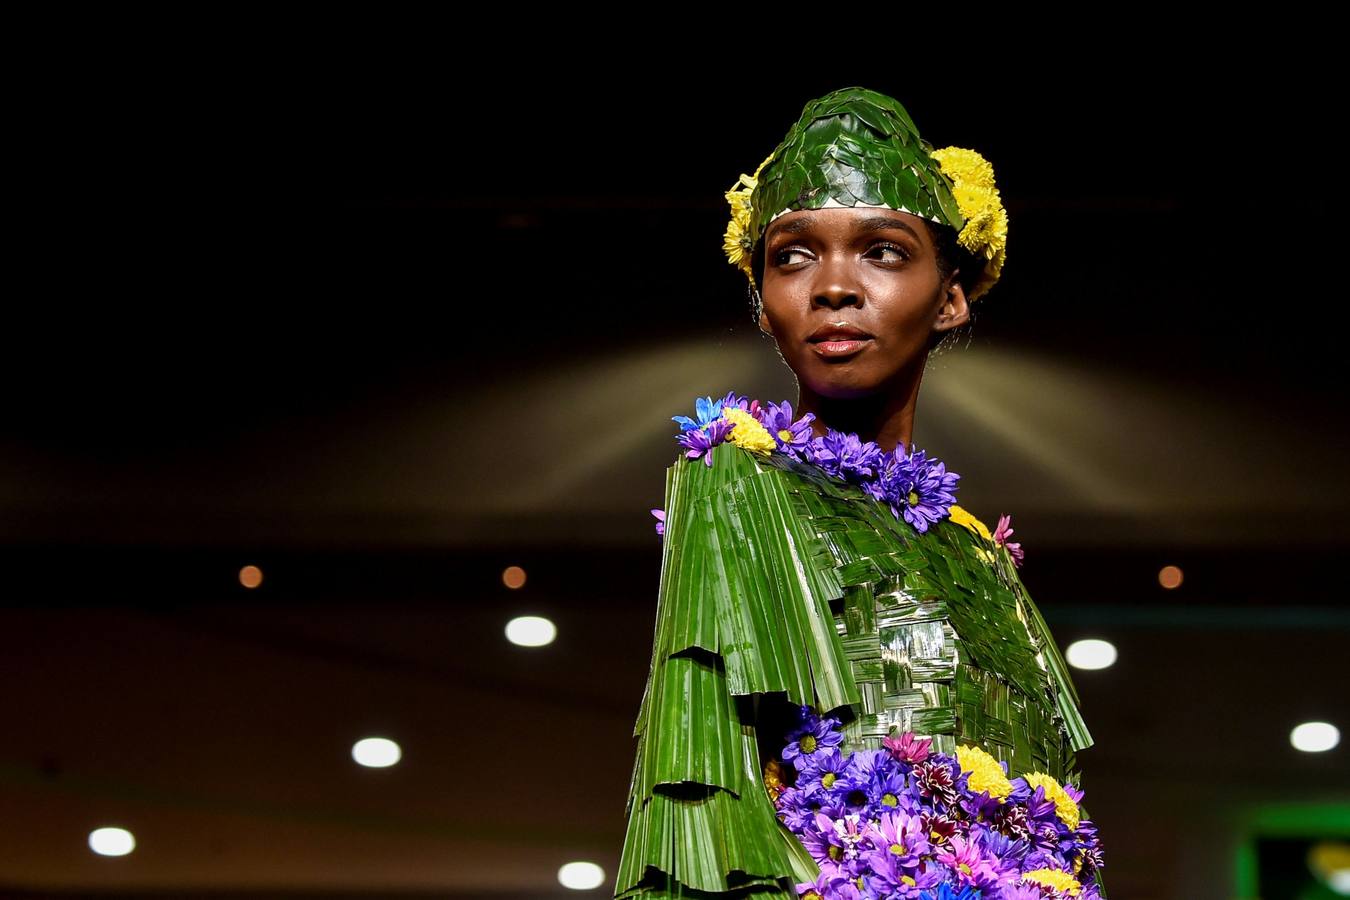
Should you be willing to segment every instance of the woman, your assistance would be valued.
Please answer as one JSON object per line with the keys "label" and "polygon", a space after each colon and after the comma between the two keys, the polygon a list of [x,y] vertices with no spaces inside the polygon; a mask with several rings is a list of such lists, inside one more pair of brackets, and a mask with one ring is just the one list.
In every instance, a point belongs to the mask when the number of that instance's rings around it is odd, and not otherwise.
{"label": "woman", "polygon": [[1079,801],[1073,753],[1091,744],[1065,664],[1015,570],[1022,554],[1003,518],[995,532],[953,502],[959,477],[909,442],[922,371],[929,352],[970,318],[970,306],[998,280],[1005,253],[1006,219],[988,162],[968,149],[932,150],[895,99],[854,86],[812,101],[775,151],[727,193],[732,215],[724,248],[749,279],[756,320],[799,380],[798,404],[764,404],[735,394],[698,400],[694,417],[679,416],[681,455],[667,472],[666,508],[656,511],[665,540],[652,666],[634,733],[638,741],[616,897],[717,896],[1103,898],[1100,842]]}

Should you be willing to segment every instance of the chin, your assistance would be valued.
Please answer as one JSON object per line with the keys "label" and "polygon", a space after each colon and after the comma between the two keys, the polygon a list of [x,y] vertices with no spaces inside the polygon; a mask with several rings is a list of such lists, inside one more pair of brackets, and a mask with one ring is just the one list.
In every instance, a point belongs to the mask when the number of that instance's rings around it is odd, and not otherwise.
{"label": "chin", "polygon": [[853,399],[875,395],[881,388],[881,383],[874,375],[850,366],[838,364],[829,367],[824,372],[818,363],[804,377],[801,372],[797,373],[799,383],[807,385],[817,396],[835,399]]}

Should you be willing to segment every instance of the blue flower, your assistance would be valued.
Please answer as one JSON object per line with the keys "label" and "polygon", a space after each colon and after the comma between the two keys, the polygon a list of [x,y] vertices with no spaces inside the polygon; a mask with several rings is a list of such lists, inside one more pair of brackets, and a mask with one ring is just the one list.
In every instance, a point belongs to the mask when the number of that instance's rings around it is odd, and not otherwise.
{"label": "blue flower", "polygon": [[696,411],[697,421],[686,416],[673,416],[672,420],[680,424],[681,430],[683,432],[704,428],[720,418],[724,407],[724,399],[714,400],[710,397],[696,398]]}
{"label": "blue flower", "polygon": [[958,891],[949,884],[944,882],[938,886],[936,890],[930,891],[925,891],[919,895],[920,900],[979,900],[981,894],[979,890],[971,886],[963,887]]}

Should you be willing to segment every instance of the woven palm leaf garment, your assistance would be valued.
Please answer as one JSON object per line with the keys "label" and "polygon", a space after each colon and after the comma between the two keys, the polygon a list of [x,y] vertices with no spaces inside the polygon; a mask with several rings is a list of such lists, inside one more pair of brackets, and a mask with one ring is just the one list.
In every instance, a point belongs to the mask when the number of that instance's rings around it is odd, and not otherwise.
{"label": "woven palm leaf garment", "polygon": [[[844,753],[875,751],[899,734],[931,739],[935,754],[977,747],[1010,774],[1034,773],[1064,784],[1080,782],[1074,754],[1092,744],[1066,664],[1017,573],[1009,549],[983,527],[948,517],[916,529],[878,496],[794,453],[760,452],[738,441],[718,444],[699,459],[683,452],[666,471],[663,551],[651,665],[634,732],[637,745],[626,812],[627,828],[615,890],[616,898],[794,897],[813,893],[805,883],[831,876],[777,814],[774,765],[795,711],[804,707],[839,720]],[[1006,218],[989,164],[973,150],[931,148],[895,99],[855,86],[816,99],[753,176],[744,174],[726,195],[733,214],[723,243],[730,262],[742,269],[759,301],[751,259],[772,219],[786,211],[860,205],[902,210],[951,228],[959,235],[968,300],[974,301],[998,281],[1005,257]],[[1098,896],[1105,898],[1098,857],[1082,873]],[[1042,896],[1075,895],[1061,870]],[[860,896],[849,883],[823,895]]]}
{"label": "woven palm leaf garment", "polygon": [[758,711],[770,708],[770,699],[832,711],[844,721],[845,749],[878,748],[889,733],[909,731],[932,738],[934,749],[951,754],[959,743],[977,745],[1017,772],[1044,771],[1060,781],[1080,781],[1073,753],[1092,744],[1066,665],[1005,549],[947,518],[920,534],[860,488],[786,455],[760,455],[729,443],[718,446],[712,466],[680,456],[666,472],[665,531],[652,664],[635,731],[637,750],[627,809],[628,823],[615,897],[728,896],[798,896],[795,886],[820,874],[812,858],[778,819],[764,781],[763,760],[782,746],[782,732],[762,734]]}

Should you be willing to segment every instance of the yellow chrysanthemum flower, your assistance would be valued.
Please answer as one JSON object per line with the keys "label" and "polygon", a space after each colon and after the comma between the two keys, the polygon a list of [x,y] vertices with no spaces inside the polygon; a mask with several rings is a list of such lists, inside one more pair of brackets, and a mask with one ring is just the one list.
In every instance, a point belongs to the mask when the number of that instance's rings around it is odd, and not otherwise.
{"label": "yellow chrysanthemum flower", "polygon": [[1073,896],[1079,895],[1082,889],[1081,885],[1070,873],[1050,868],[1043,868],[1022,873],[1022,881],[1028,881],[1050,887]]}
{"label": "yellow chrysanthemum flower", "polygon": [[745,271],[753,283],[752,267],[749,257],[751,242],[748,234],[752,209],[751,196],[758,183],[760,173],[773,158],[773,152],[758,166],[753,175],[741,174],[724,195],[731,209],[731,218],[724,236],[724,247],[730,262]]}
{"label": "yellow chrysanthemum flower", "polygon": [[995,187],[993,167],[984,157],[974,150],[955,147],[947,147],[931,152],[931,157],[938,162],[944,174],[954,181],[958,180],[991,189]]}
{"label": "yellow chrysanthemum flower", "polygon": [[776,447],[776,443],[771,435],[757,419],[748,412],[736,406],[723,410],[723,418],[733,423],[733,428],[729,436],[731,442],[745,449],[765,455],[770,454]]}
{"label": "yellow chrysanthemum flower", "polygon": [[949,514],[952,521],[964,527],[987,540],[993,541],[992,534],[982,522],[959,505],[954,504],[949,507]]}
{"label": "yellow chrysanthemum flower", "polygon": [[968,299],[973,301],[986,292],[999,278],[1005,260],[1008,218],[995,183],[992,165],[974,150],[947,146],[930,154],[952,183],[954,198],[966,222],[958,235],[958,243],[969,252],[987,261],[978,281],[969,291]]}
{"label": "yellow chrysanthemum flower", "polygon": [[996,190],[976,185],[957,183],[954,187],[953,194],[966,221],[958,237],[958,242],[966,249],[977,255],[988,258],[1006,243],[1006,213],[1003,209]]}
{"label": "yellow chrysanthemum flower", "polygon": [[724,237],[724,243],[723,247],[727,254],[730,262],[750,274],[752,270],[749,254],[749,245],[748,236],[745,230],[746,226],[734,216],[729,222]]}
{"label": "yellow chrysanthemum flower", "polygon": [[957,748],[956,754],[962,771],[971,773],[967,782],[973,792],[987,791],[992,797],[1003,800],[1012,792],[1012,785],[1006,776],[999,761],[984,750],[974,746],[962,745]]}
{"label": "yellow chrysanthemum flower", "polygon": [[1066,826],[1071,829],[1077,828],[1080,820],[1080,812],[1077,803],[1068,795],[1060,784],[1050,775],[1038,772],[1033,772],[1023,776],[1026,782],[1033,791],[1038,787],[1044,787],[1046,798],[1052,801],[1055,805],[1057,815]]}

